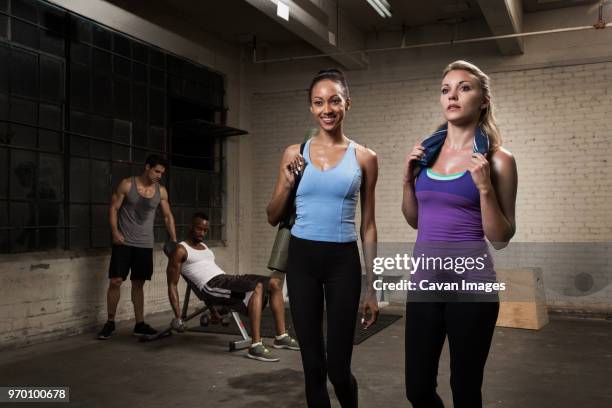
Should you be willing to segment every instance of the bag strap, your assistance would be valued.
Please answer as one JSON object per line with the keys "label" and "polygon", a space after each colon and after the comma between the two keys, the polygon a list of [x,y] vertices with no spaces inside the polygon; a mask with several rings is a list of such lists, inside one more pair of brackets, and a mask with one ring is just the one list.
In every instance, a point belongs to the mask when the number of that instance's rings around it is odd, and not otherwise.
{"label": "bag strap", "polygon": [[[287,212],[283,220],[279,223],[279,228],[291,228],[295,222],[296,210],[295,202],[296,198],[297,190],[302,176],[304,171],[304,168],[299,177],[296,178],[291,194],[288,200],[287,207]],[[300,146],[300,153],[302,156],[305,149],[306,142],[303,142]]]}

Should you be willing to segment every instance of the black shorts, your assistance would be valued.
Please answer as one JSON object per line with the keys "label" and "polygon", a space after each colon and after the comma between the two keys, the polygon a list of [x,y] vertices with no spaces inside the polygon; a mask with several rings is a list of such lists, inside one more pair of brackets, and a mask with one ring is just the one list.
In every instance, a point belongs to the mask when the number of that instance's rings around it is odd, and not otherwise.
{"label": "black shorts", "polygon": [[116,278],[121,277],[124,281],[127,277],[131,270],[130,280],[151,280],[153,272],[153,252],[152,248],[142,248],[123,245],[113,245],[109,270],[109,278]]}
{"label": "black shorts", "polygon": [[200,291],[196,291],[196,295],[201,299],[214,305],[219,305],[226,306],[245,315],[248,315],[248,305],[250,298],[258,283],[262,283],[264,291],[264,296],[262,308],[267,304],[267,294],[269,282],[269,277],[265,276],[251,274],[239,275],[220,274],[210,279]]}

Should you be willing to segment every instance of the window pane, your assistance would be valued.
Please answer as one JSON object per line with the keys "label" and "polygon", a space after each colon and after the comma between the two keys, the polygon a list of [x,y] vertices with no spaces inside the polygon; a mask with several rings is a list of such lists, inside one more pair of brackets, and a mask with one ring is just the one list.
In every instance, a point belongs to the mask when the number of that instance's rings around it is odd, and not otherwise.
{"label": "window pane", "polygon": [[164,88],[165,86],[165,76],[164,72],[151,68],[149,70],[150,81],[150,85],[154,87],[160,88]]}
{"label": "window pane", "polygon": [[0,15],[0,38],[4,38],[4,39],[8,38],[8,17],[4,15]]}
{"label": "window pane", "polygon": [[[10,222],[12,227],[18,227],[35,226],[36,222],[36,217],[35,208],[33,203],[10,203],[10,209],[11,217]],[[32,228],[26,228],[20,229],[19,228],[11,230],[11,250],[14,252],[19,252],[36,249],[36,229]]]}
{"label": "window pane", "polygon": [[91,195],[92,202],[99,203],[107,203],[106,206],[110,202],[111,194],[111,169],[110,162],[93,160],[91,162],[91,176],[90,180],[92,188]]}
{"label": "window pane", "polygon": [[96,46],[107,50],[111,50],[111,33],[107,30],[94,23],[93,30],[93,41]]}
{"label": "window pane", "polygon": [[[0,227],[6,227],[9,225],[8,220],[9,219],[8,214],[8,203],[5,201],[0,201]],[[1,229],[0,229],[1,232],[3,230]]]}
{"label": "window pane", "polygon": [[15,49],[11,49],[12,58],[10,66],[11,78],[10,76],[11,89],[12,93],[27,96],[34,98],[38,98],[38,65],[36,56],[26,52]]}
{"label": "window pane", "polygon": [[132,68],[132,77],[134,81],[135,82],[142,83],[146,84],[148,76],[147,75],[147,68],[145,65],[134,62]]}
{"label": "window pane", "polygon": [[116,53],[122,55],[126,57],[131,58],[131,41],[126,37],[116,33],[114,33],[113,36],[114,47],[113,48]]}
{"label": "window pane", "polygon": [[[114,130],[113,141],[118,142],[125,144],[131,144],[131,122],[124,121],[116,119],[114,121]],[[112,150],[113,148],[113,160],[130,161],[130,147],[124,145],[114,144]]]}
{"label": "window pane", "polygon": [[169,85],[170,91],[172,95],[182,95],[183,93],[183,89],[184,83],[182,79],[178,77],[174,76],[169,76]]}
{"label": "window pane", "polygon": [[42,51],[62,57],[65,55],[64,46],[65,42],[64,37],[60,34],[64,31],[56,32],[52,31],[43,29],[39,29],[39,35],[40,47],[41,51]]}
{"label": "window pane", "polygon": [[84,109],[89,109],[90,97],[90,84],[89,69],[78,64],[71,64],[70,80],[71,78],[70,89],[71,103],[75,106]]}
{"label": "window pane", "polygon": [[147,120],[147,88],[143,86],[134,85],[133,90],[133,104],[132,102],[133,109],[132,116],[135,122],[140,122],[144,124]]}
{"label": "window pane", "polygon": [[91,116],[85,113],[80,112],[73,110],[70,113],[70,130],[77,133],[85,135],[91,135],[91,131],[92,121]]}
{"label": "window pane", "polygon": [[165,54],[152,48],[149,48],[149,63],[154,66],[160,69],[165,69]]}
{"label": "window pane", "polygon": [[211,183],[209,175],[206,171],[198,174],[198,194],[197,201],[200,205],[208,207],[211,201]]}
{"label": "window pane", "polygon": [[96,72],[106,72],[110,73],[111,71],[112,63],[111,54],[107,52],[95,49],[93,51],[93,66]]}
{"label": "window pane", "polygon": [[64,230],[60,228],[55,229],[53,228],[40,228],[38,234],[39,232],[39,245],[37,249],[42,250],[46,250],[59,249],[63,248],[64,244]]}
{"label": "window pane", "polygon": [[63,100],[64,92],[64,80],[63,64],[58,60],[41,56],[40,59],[40,83],[41,87],[40,92],[41,98],[59,102]]}
{"label": "window pane", "polygon": [[72,24],[71,31],[71,37],[78,41],[82,41],[88,43],[92,43],[92,26],[90,22],[84,19],[72,15],[70,18]]}
{"label": "window pane", "polygon": [[13,149],[10,151],[11,159],[11,170],[10,197],[13,199],[34,199],[35,195],[34,186],[36,166],[36,153],[22,150]]}
{"label": "window pane", "polygon": [[125,178],[132,176],[132,171],[130,165],[127,163],[111,163],[112,168],[111,173],[112,177],[111,184],[113,192],[117,187],[119,182]]}
{"label": "window pane", "polygon": [[181,77],[183,76],[182,69],[182,61],[176,57],[169,55],[167,58],[167,65],[168,63],[167,71],[173,75],[176,76]]}
{"label": "window pane", "polygon": [[131,87],[129,82],[125,81],[117,80],[113,80],[114,86],[114,99],[113,103],[114,107],[114,116],[118,118],[127,120],[131,119]]}
{"label": "window pane", "polygon": [[110,142],[104,141],[90,140],[90,157],[93,158],[98,159],[111,160],[112,156],[112,143]]}
{"label": "window pane", "polygon": [[132,75],[131,70],[131,64],[130,60],[118,56],[114,56],[114,61],[113,65],[114,69],[113,69],[115,74],[130,79],[131,75]]}
{"label": "window pane", "polygon": [[195,189],[196,188],[195,181],[195,176],[192,172],[175,169],[172,172],[171,180],[172,192],[171,202],[174,202],[178,204],[190,204],[195,203],[195,196],[196,198]]}
{"label": "window pane", "polygon": [[61,107],[58,105],[54,105],[41,103],[39,106],[40,107],[39,116],[39,125],[42,127],[58,130],[62,130],[62,116]]}
{"label": "window pane", "polygon": [[133,136],[132,141],[133,145],[143,147],[147,145],[147,130],[145,126],[140,123],[135,123],[133,127]]}
{"label": "window pane", "polygon": [[89,45],[77,42],[71,42],[70,46],[70,50],[71,56],[72,61],[77,62],[84,65],[91,65],[91,49]]}
{"label": "window pane", "polygon": [[66,12],[61,9],[52,6],[44,2],[39,2],[39,17],[40,25],[57,33],[65,33]]}
{"label": "window pane", "polygon": [[113,135],[114,123],[113,119],[108,118],[101,116],[92,116],[93,123],[93,127],[92,132],[95,137],[108,140],[113,140]]}
{"label": "window pane", "polygon": [[78,156],[89,157],[89,139],[78,136],[70,136],[70,154],[74,156]]}
{"label": "window pane", "polygon": [[37,27],[31,24],[23,22],[12,17],[11,22],[12,36],[12,40],[19,44],[35,49],[39,49],[39,44],[38,31]]}
{"label": "window pane", "polygon": [[134,42],[133,43],[133,58],[138,61],[142,63],[146,64],[148,63],[147,59],[148,57],[148,47],[145,45],[136,41]]}
{"label": "window pane", "polygon": [[[90,179],[89,164],[89,159],[71,158],[70,163],[70,202],[89,202]],[[71,217],[71,224],[73,221]]]}
{"label": "window pane", "polygon": [[39,148],[46,151],[51,151],[62,152],[62,142],[61,133],[49,131],[39,130],[39,139],[38,137]]}
{"label": "window pane", "polygon": [[110,227],[104,228],[92,228],[91,235],[92,233],[92,243],[91,247],[95,248],[99,248],[110,247],[112,243]]}
{"label": "window pane", "polygon": [[8,93],[9,87],[9,67],[12,62],[10,58],[10,54],[9,49],[5,47],[0,45],[0,92]]}
{"label": "window pane", "polygon": [[12,0],[12,13],[16,16],[34,23],[37,23],[37,9],[36,4],[34,0]]}
{"label": "window pane", "polygon": [[218,175],[216,176],[211,178],[211,190],[212,188],[211,197],[211,206],[214,207],[221,207],[222,205],[222,199],[221,180],[219,176]]}
{"label": "window pane", "polygon": [[6,199],[8,196],[8,190],[7,192],[8,184],[8,178],[9,174],[8,167],[8,149],[4,148],[0,148],[0,199]]}
{"label": "window pane", "polygon": [[8,124],[4,121],[8,119],[8,109],[9,111],[8,97],[4,94],[0,94],[0,143],[8,144],[10,141],[8,130]]}
{"label": "window pane", "polygon": [[153,149],[160,150],[165,150],[166,143],[165,132],[164,128],[155,127],[151,126],[149,134],[149,141],[148,146]]}
{"label": "window pane", "polygon": [[63,201],[64,197],[64,182],[63,161],[63,157],[59,155],[47,154],[42,154],[41,152],[39,159],[40,164],[39,169],[39,173],[38,196],[40,200],[59,201]]}
{"label": "window pane", "polygon": [[151,125],[164,126],[165,124],[165,112],[166,108],[165,99],[165,95],[164,93],[154,89],[149,89],[149,116]]}
{"label": "window pane", "polygon": [[112,81],[109,75],[95,75],[93,83],[93,108],[98,113],[111,116],[113,111],[112,92]]}
{"label": "window pane", "polygon": [[89,205],[70,205],[70,224],[75,228],[70,228],[70,248],[86,248],[90,246],[89,233]]}
{"label": "window pane", "polygon": [[37,147],[37,131],[35,127],[16,125],[12,124],[11,127],[11,144],[16,146],[29,147]]}
{"label": "window pane", "polygon": [[21,123],[36,124],[38,116],[38,107],[36,103],[29,100],[22,99],[18,98],[11,98],[10,109],[10,119]]}

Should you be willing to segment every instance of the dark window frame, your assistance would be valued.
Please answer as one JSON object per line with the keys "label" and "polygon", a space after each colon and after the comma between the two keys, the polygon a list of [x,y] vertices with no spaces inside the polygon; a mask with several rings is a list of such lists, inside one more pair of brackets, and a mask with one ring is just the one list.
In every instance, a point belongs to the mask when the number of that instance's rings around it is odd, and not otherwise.
{"label": "dark window frame", "polygon": [[[206,191],[211,192],[213,185],[217,186],[214,196],[201,199],[198,187],[194,186],[195,200],[191,203],[171,203],[174,212],[182,214],[176,225],[179,238],[189,225],[187,210],[203,210],[213,216],[209,241],[212,245],[224,245],[226,237],[226,178],[225,137],[215,136],[214,144],[219,146],[212,171],[174,166],[173,162],[182,156],[171,151],[172,125],[169,121],[170,98],[178,94],[170,87],[170,80],[179,81],[185,89],[190,86],[211,91],[204,95],[178,95],[196,97],[198,103],[213,109],[224,126],[226,116],[224,75],[175,55],[43,0],[8,0],[8,10],[0,10],[0,18],[7,22],[6,33],[0,33],[0,46],[8,51],[8,59],[13,62],[12,53],[23,53],[35,59],[36,84],[24,84],[33,87],[35,96],[15,93],[10,68],[6,74],[6,92],[0,87],[0,96],[6,100],[6,112],[0,112],[0,149],[7,159],[4,168],[6,179],[5,191],[0,192],[0,207],[5,206],[7,213],[0,227],[0,253],[111,247],[109,219],[100,222],[103,207],[108,208],[110,198],[94,192],[94,184],[90,182],[78,201],[74,193],[84,186],[76,184],[75,163],[86,164],[90,179],[95,169],[110,169],[109,182],[102,191],[112,191],[116,186],[119,172],[126,176],[141,174],[146,154],[157,153],[169,158],[170,166],[164,181],[171,195],[174,174],[189,173],[196,179],[215,180]],[[36,123],[24,123],[11,118],[12,107],[21,101],[36,107]],[[11,177],[16,176],[30,180],[31,196],[15,198],[11,189]],[[44,89],[50,97],[43,96],[42,61],[46,62],[45,75],[57,80],[52,69],[56,64],[61,70],[57,89]],[[12,206],[27,203],[34,217],[13,226]],[[41,160],[51,157],[62,164],[61,171],[41,177]],[[25,151],[34,158],[31,168],[13,169],[13,155]],[[34,135],[34,143],[23,145],[12,137],[11,131],[16,127]],[[14,15],[13,4],[29,3],[35,10],[35,16],[29,11],[28,18]],[[155,225],[156,243],[167,238],[160,210]],[[13,38],[14,22],[31,34],[36,32],[36,39]],[[54,119],[59,107],[60,125],[51,127],[41,125],[42,106],[46,117]],[[33,237],[33,243],[19,246],[13,242],[20,230]],[[136,118],[136,93],[141,98],[143,89],[145,98],[144,117]],[[42,225],[39,218],[44,210],[46,219],[53,219],[55,206],[59,207],[57,225]],[[58,193],[47,185],[41,185],[46,176],[62,180]],[[70,89],[77,78],[73,69],[85,74],[81,80],[88,91]],[[104,70],[95,64],[95,52],[110,60],[109,70]],[[87,212],[86,226],[74,222],[73,212],[77,209]],[[109,109],[101,109],[96,98],[102,92],[110,94],[110,101],[103,101]],[[49,231],[55,231],[57,242],[51,246],[47,245]],[[155,119],[151,120],[152,100],[156,103]],[[137,132],[145,143],[137,144],[134,139]],[[104,138],[104,129],[111,129],[113,133]],[[170,72],[169,60],[177,70]],[[57,136],[59,146],[55,146],[53,135]],[[111,83],[108,92],[104,89],[105,83]],[[78,116],[83,119],[79,129]],[[145,78],[135,77],[144,72]],[[62,38],[62,45],[56,40]]]}

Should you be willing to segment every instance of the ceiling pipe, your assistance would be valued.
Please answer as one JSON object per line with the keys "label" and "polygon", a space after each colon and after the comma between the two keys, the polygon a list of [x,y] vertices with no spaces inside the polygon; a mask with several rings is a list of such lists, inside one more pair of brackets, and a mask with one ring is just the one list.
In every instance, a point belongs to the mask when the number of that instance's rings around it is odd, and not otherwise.
{"label": "ceiling pipe", "polygon": [[456,40],[451,40],[427,43],[408,45],[403,45],[396,47],[377,48],[337,52],[333,53],[309,55],[290,57],[257,60],[255,46],[253,49],[253,63],[262,63],[285,62],[319,58],[342,55],[363,54],[375,52],[382,52],[411,49],[434,47],[497,40],[510,38],[525,37],[541,35],[597,29],[612,27],[612,23],[605,23],[601,20],[594,25],[563,28],[529,32],[504,35],[471,38]]}

